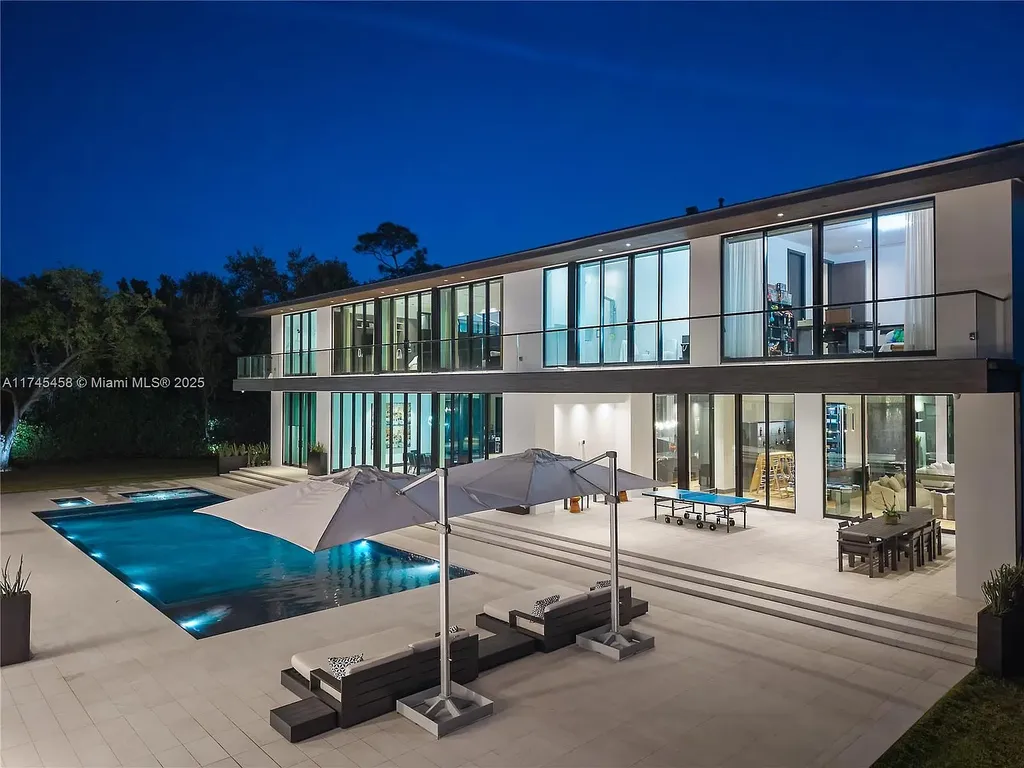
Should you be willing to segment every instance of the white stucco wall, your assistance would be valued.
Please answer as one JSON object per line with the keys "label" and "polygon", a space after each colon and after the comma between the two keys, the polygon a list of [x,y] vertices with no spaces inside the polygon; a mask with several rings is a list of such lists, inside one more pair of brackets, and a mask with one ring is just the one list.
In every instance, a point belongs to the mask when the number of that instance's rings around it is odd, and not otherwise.
{"label": "white stucco wall", "polygon": [[[527,371],[538,370],[543,367],[542,335],[538,333],[525,333],[539,331],[543,326],[543,269],[538,269],[506,275],[503,279],[503,331],[506,335],[503,344],[503,371]],[[511,335],[520,333],[526,334],[521,336]]]}
{"label": "white stucco wall", "polygon": [[[691,271],[690,288],[690,316],[717,315],[721,310],[721,261],[720,236],[694,239],[690,244],[690,267]],[[720,364],[720,337],[721,323],[719,317],[690,321],[690,365],[713,366]]]}
{"label": "white stucco wall", "polygon": [[[321,307],[316,310],[315,327],[316,338],[313,346],[316,351],[315,358],[315,370],[318,376],[328,376],[332,374],[333,327],[332,328],[333,307]],[[318,438],[320,442],[324,441],[318,431]],[[320,405],[318,401],[318,423],[319,421]]]}
{"label": "white stucco wall", "polygon": [[980,586],[991,570],[1016,558],[1019,492],[1018,487],[1021,459],[1017,431],[1019,422],[1015,407],[1015,395],[1011,393],[997,394],[963,394],[954,399],[956,490],[956,593],[961,597],[981,598]]}
{"label": "white stucco wall", "polygon": [[313,442],[320,442],[330,453],[331,449],[331,392],[316,392],[315,433],[313,437]]}
{"label": "white stucco wall", "polygon": [[820,519],[824,512],[823,490],[824,486],[824,447],[823,399],[821,394],[796,394],[794,398],[795,410],[796,497],[796,515],[810,519]]}
{"label": "white stucco wall", "polygon": [[271,463],[274,467],[282,465],[283,431],[283,392],[273,390],[270,394],[270,441]]}
{"label": "white stucco wall", "polygon": [[[1002,297],[1009,295],[1012,278],[1012,192],[1010,180],[943,192],[935,195],[935,227],[936,293],[964,290],[980,290]],[[1002,305],[981,296],[976,302],[974,295],[938,298],[936,308],[936,342],[938,357],[974,357],[976,347],[978,355],[991,356],[1009,353],[1011,341],[1011,306],[1009,300]],[[977,342],[970,340],[971,332],[977,332]]]}

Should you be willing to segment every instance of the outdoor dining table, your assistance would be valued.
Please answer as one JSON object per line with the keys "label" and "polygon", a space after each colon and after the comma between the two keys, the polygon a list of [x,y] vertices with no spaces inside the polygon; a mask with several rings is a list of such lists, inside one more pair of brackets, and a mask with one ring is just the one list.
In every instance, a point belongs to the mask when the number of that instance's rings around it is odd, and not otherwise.
{"label": "outdoor dining table", "polygon": [[[883,541],[883,559],[888,555],[893,570],[897,569],[897,545],[900,536],[927,528],[931,529],[927,535],[935,536],[934,530],[935,520],[930,510],[920,509],[912,509],[908,511],[902,512],[898,523],[894,524],[887,523],[883,515],[859,522],[842,529],[841,534],[850,533]],[[935,550],[934,546],[928,549],[933,559]]]}

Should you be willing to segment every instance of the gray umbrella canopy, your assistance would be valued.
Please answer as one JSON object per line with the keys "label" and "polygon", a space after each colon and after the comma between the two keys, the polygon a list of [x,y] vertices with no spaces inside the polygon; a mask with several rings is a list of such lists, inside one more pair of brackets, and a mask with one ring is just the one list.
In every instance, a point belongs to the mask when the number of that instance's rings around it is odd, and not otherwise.
{"label": "gray umbrella canopy", "polygon": [[[415,476],[387,472],[368,466],[358,466],[330,475],[309,479],[202,508],[198,512],[222,518],[249,529],[275,536],[314,552],[414,525],[437,522],[437,483],[425,483],[404,495],[398,492],[416,480]],[[448,498],[448,516],[457,516],[490,508],[489,504],[458,488],[450,488]]]}
{"label": "gray umbrella canopy", "polygon": [[[450,488],[459,488],[482,502],[489,502],[491,507],[509,506],[513,504],[536,505],[578,496],[609,493],[609,468],[594,464],[581,467],[583,460],[536,448],[519,453],[450,468]],[[617,470],[616,475],[618,491],[652,488],[657,481],[623,470]]]}

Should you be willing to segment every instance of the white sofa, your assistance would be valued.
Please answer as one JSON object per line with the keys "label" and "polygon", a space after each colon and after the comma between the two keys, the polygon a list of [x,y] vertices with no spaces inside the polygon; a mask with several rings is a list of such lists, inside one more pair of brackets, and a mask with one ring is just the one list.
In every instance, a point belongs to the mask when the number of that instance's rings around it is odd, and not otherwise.
{"label": "white sofa", "polygon": [[[588,588],[574,585],[552,584],[503,596],[484,605],[483,613],[502,622],[508,622],[510,614],[514,611],[518,611],[529,614],[537,601],[557,594],[561,597],[558,602],[551,605],[565,605],[565,601],[587,596]],[[543,622],[520,619],[520,625],[539,633],[543,634]],[[553,606],[548,606],[546,610]]]}

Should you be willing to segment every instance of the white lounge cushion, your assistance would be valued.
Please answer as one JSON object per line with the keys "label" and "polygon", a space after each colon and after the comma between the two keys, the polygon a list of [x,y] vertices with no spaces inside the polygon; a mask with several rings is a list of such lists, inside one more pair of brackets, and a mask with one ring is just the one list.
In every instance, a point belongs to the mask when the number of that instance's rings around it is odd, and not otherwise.
{"label": "white lounge cushion", "polygon": [[573,595],[588,592],[587,588],[573,585],[551,584],[497,598],[484,605],[483,611],[486,615],[504,622],[508,622],[509,615],[514,609],[529,614],[536,601],[555,594],[559,594],[563,600]]}
{"label": "white lounge cushion", "polygon": [[588,599],[592,593],[586,592],[583,592],[567,596],[554,603],[545,606],[543,612],[546,614],[554,608],[562,608],[570,604],[578,602],[582,602]]}
{"label": "white lounge cushion", "polygon": [[[432,638],[419,640],[409,644],[410,649],[414,652],[418,652],[428,650],[439,647],[440,641],[440,637],[434,637]],[[462,638],[468,637],[471,634],[465,630],[449,633],[450,643]]]}
{"label": "white lounge cushion", "polygon": [[406,647],[388,654],[365,660],[348,666],[345,671],[345,676],[351,676],[368,669],[382,665],[386,663],[407,657],[413,655],[413,649],[407,645]]}
{"label": "white lounge cushion", "polygon": [[292,658],[292,667],[300,674],[308,680],[313,669],[329,670],[329,658],[362,654],[364,659],[368,660],[408,648],[409,642],[415,640],[417,636],[422,636],[422,632],[403,627],[398,627],[371,635],[347,640],[331,645],[295,654]]}

